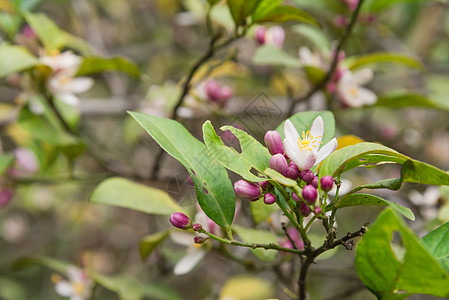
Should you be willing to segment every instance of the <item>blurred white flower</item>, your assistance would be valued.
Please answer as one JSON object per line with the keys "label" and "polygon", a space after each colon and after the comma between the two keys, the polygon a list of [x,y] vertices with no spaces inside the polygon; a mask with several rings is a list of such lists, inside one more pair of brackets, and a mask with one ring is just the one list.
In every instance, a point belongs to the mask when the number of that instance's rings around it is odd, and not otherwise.
{"label": "blurred white flower", "polygon": [[377,102],[377,97],[375,93],[368,89],[361,87],[363,85],[367,83],[372,80],[373,76],[373,70],[366,68],[358,71],[354,73],[348,70],[343,74],[342,78],[338,81],[337,86],[337,92],[341,98],[344,104],[353,107],[360,107],[364,105],[369,105],[373,104]]}
{"label": "blurred white flower", "polygon": [[320,52],[313,52],[308,48],[304,46],[299,49],[298,54],[300,62],[305,66],[310,66],[318,68],[324,70],[328,69],[328,66]]}
{"label": "blurred white flower", "polygon": [[430,186],[422,193],[415,190],[410,191],[409,196],[410,201],[415,205],[419,206],[419,210],[422,215],[426,220],[430,220],[435,219],[438,215],[438,209],[437,205],[439,200],[441,196],[441,192],[439,187],[434,186]]}
{"label": "blurred white flower", "polygon": [[267,29],[263,26],[258,26],[255,31],[255,37],[259,44],[263,45],[264,44],[268,45],[272,45],[280,49],[284,46],[283,45],[285,38],[285,33],[284,29],[280,26],[274,26],[268,29]]}
{"label": "blurred white flower", "polygon": [[2,227],[0,232],[2,237],[7,241],[13,243],[20,241],[26,235],[29,230],[29,225],[27,219],[20,215],[14,215],[9,217],[3,221]]}
{"label": "blurred white flower", "polygon": [[59,99],[70,105],[75,106],[79,104],[79,99],[74,94],[82,93],[90,89],[94,83],[93,79],[86,77],[75,77],[76,74],[82,61],[81,57],[74,54],[70,51],[66,51],[62,53],[54,55],[40,57],[41,63],[50,67],[52,71],[47,81],[47,89]]}
{"label": "blurred white flower", "polygon": [[70,298],[70,300],[85,300],[90,298],[92,290],[93,285],[93,281],[88,277],[86,271],[70,265],[67,269],[66,273],[68,280],[64,280],[60,278],[56,275],[51,279],[56,282],[55,287],[56,292],[61,296]]}
{"label": "blurred white flower", "polygon": [[34,152],[26,148],[18,148],[14,150],[15,162],[14,167],[10,171],[10,176],[16,177],[25,176],[34,173],[39,170],[39,165],[38,160]]}

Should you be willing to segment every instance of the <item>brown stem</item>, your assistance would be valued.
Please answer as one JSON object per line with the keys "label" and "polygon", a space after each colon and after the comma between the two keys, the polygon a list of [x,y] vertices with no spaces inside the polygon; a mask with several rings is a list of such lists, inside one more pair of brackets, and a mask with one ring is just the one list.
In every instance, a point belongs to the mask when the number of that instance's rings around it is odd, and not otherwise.
{"label": "brown stem", "polygon": [[336,48],[334,57],[333,57],[330,68],[323,79],[317,84],[305,95],[297,99],[293,99],[291,100],[289,108],[287,112],[287,117],[291,116],[296,106],[300,103],[307,100],[316,92],[325,87],[331,78],[338,64],[338,54],[342,49],[345,43],[351,34],[354,26],[357,20],[357,18],[364,0],[360,0],[357,7],[352,14],[350,22],[343,36],[340,40]]}

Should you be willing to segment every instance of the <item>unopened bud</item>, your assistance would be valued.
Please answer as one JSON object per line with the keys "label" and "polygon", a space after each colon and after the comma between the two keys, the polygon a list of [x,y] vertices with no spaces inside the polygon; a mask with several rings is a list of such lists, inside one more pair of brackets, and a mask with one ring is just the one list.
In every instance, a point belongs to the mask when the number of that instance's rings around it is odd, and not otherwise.
{"label": "unopened bud", "polygon": [[320,179],[321,189],[326,192],[330,191],[332,189],[334,181],[333,180],[332,176],[328,175],[326,176],[324,176]]}
{"label": "unopened bud", "polygon": [[266,32],[266,28],[262,26],[258,26],[255,31],[255,37],[258,43],[262,45],[264,44],[266,40],[265,38]]}
{"label": "unopened bud", "polygon": [[187,229],[191,227],[191,221],[188,216],[187,217],[184,213],[178,212],[174,213],[170,216],[170,223],[174,226],[180,229]]}
{"label": "unopened bud", "polygon": [[299,176],[299,171],[296,165],[293,161],[290,161],[289,165],[286,171],[286,177],[290,178],[291,179],[296,180]]}
{"label": "unopened bud", "polygon": [[287,161],[283,155],[281,154],[277,154],[273,156],[272,156],[270,160],[270,168],[271,168],[283,175],[286,176],[286,172],[288,167]]}
{"label": "unopened bud", "polygon": [[264,140],[265,144],[272,155],[278,154],[282,154],[284,153],[282,141],[280,134],[276,131],[268,131],[265,135]]}
{"label": "unopened bud", "polygon": [[292,192],[292,198],[296,201],[301,201],[302,200],[296,193]]}
{"label": "unopened bud", "polygon": [[315,176],[314,179],[309,183],[317,189],[318,187],[318,178],[319,177]]}
{"label": "unopened bud", "polygon": [[197,244],[202,244],[209,238],[205,238],[200,236],[195,236],[194,239],[194,243]]}
{"label": "unopened bud", "polygon": [[194,223],[192,226],[192,229],[195,231],[200,231],[202,229],[202,225],[198,223]]}
{"label": "unopened bud", "polygon": [[2,189],[0,192],[0,207],[5,206],[9,203],[13,196],[13,192],[14,193],[12,189]]}
{"label": "unopened bud", "polygon": [[302,202],[300,204],[299,211],[302,216],[306,217],[310,215],[311,211],[311,210],[306,203]]}
{"label": "unopened bud", "polygon": [[266,189],[268,187],[269,183],[268,181],[262,181],[257,183],[262,189]]}
{"label": "unopened bud", "polygon": [[285,38],[285,33],[284,29],[280,26],[273,26],[268,30],[267,37],[268,35],[267,43],[271,44],[276,47],[278,48],[282,48]]}
{"label": "unopened bud", "polygon": [[257,200],[261,195],[261,190],[260,186],[254,183],[251,183],[245,180],[240,180],[234,183],[234,189],[235,193],[241,197],[250,199],[251,200]]}
{"label": "unopened bud", "polygon": [[315,176],[311,170],[302,170],[299,175],[302,180],[307,183],[309,183],[313,180]]}
{"label": "unopened bud", "polygon": [[264,196],[264,203],[268,205],[270,205],[274,203],[275,203],[276,199],[276,198],[273,194],[269,193],[266,193]]}
{"label": "unopened bud", "polygon": [[220,99],[221,93],[221,88],[217,81],[213,79],[211,79],[206,82],[205,87],[206,94],[209,99],[213,101],[217,101]]}
{"label": "unopened bud", "polygon": [[313,211],[315,215],[319,215],[323,212],[322,211],[321,207],[317,206],[316,206]]}
{"label": "unopened bud", "polygon": [[302,195],[305,201],[306,201],[310,204],[314,204],[316,200],[317,196],[317,191],[315,187],[309,184],[304,187],[302,191]]}

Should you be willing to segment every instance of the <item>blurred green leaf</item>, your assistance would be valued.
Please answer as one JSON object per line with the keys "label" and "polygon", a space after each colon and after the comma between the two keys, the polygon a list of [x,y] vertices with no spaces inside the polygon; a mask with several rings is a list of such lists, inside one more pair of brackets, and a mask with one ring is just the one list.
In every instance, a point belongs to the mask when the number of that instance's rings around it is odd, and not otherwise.
{"label": "blurred green leaf", "polygon": [[36,58],[23,47],[21,46],[15,46],[4,43],[0,45],[0,57],[2,58],[0,61],[0,77],[3,77],[12,73],[21,71],[25,69],[29,68],[38,64],[39,62]]}
{"label": "blurred green leaf", "polygon": [[265,221],[268,221],[269,218],[274,211],[279,210],[279,209],[280,208],[275,205],[267,205],[262,201],[251,201],[250,203],[251,209],[251,213],[255,223],[258,224]]}
{"label": "blurred green leaf", "polygon": [[141,240],[139,246],[139,251],[142,262],[143,261],[156,249],[158,245],[168,237],[169,233],[168,229],[167,231],[159,232],[154,234],[148,235]]}
{"label": "blurred green leaf", "polygon": [[278,65],[288,67],[296,68],[302,66],[298,58],[291,56],[284,51],[272,45],[263,45],[258,47],[252,59],[252,62],[257,65]]}
{"label": "blurred green leaf", "polygon": [[267,180],[251,173],[251,169],[254,169],[261,173],[269,166],[269,162],[271,155],[265,147],[252,137],[242,130],[229,126],[224,126],[220,129],[224,131],[229,130],[236,136],[240,143],[241,153],[237,152],[234,148],[226,146],[221,139],[216,133],[213,126],[210,121],[206,121],[203,125],[203,139],[208,150],[215,160],[228,169],[240,175],[245,179],[254,182]]}
{"label": "blurred green leaf", "polygon": [[278,5],[278,6],[257,10],[256,11],[253,16],[253,23],[257,23],[274,22],[280,23],[290,21],[294,21],[301,22],[316,26],[319,26],[318,22],[308,13],[305,11],[296,7],[284,5]]}
{"label": "blurred green leaf", "polygon": [[408,2],[424,2],[429,0],[366,0],[366,1],[363,6],[363,10],[375,13],[378,13],[392,5],[399,3]]}
{"label": "blurred green leaf", "polygon": [[105,288],[114,292],[119,295],[120,299],[127,300],[141,300],[144,295],[144,289],[142,284],[133,278],[122,275],[112,276],[106,276],[93,271],[89,271],[89,277],[96,282]]}
{"label": "blurred green leaf", "polygon": [[[242,227],[244,226],[233,225],[232,228],[240,237],[244,241],[247,243],[262,243],[264,244],[277,243],[277,237],[274,233],[267,231]],[[256,248],[251,251],[260,259],[266,261],[270,261],[274,259],[277,255],[277,251],[272,249],[266,250],[262,248]]]}
{"label": "blurred green leaf", "polygon": [[448,222],[432,231],[422,238],[423,243],[427,246],[430,252],[434,257],[438,259],[438,260],[445,269],[448,274],[449,272],[449,222]]}
{"label": "blurred green leaf", "polygon": [[24,257],[17,260],[13,263],[12,269],[18,271],[22,270],[38,265],[43,266],[61,274],[65,274],[67,269],[70,264],[64,261],[59,260],[42,256],[33,256],[29,257]]}
{"label": "blurred green leaf", "polygon": [[175,212],[182,210],[165,191],[147,186],[122,178],[114,177],[105,180],[94,190],[90,198],[91,202],[127,208],[150,214],[169,215]]}
{"label": "blurred green leaf", "polygon": [[15,156],[11,154],[2,154],[4,153],[0,154],[0,174],[3,174],[13,163],[15,159]]}
{"label": "blurred green leaf", "polygon": [[107,71],[121,71],[129,74],[135,77],[140,77],[140,72],[136,66],[131,62],[127,59],[123,57],[108,58],[94,57],[84,57],[81,65],[77,73],[78,76],[85,75]]}
{"label": "blurred green leaf", "polygon": [[7,277],[0,277],[0,299],[7,300],[28,299],[30,298],[27,295],[27,290],[24,285],[17,281],[11,279]]}
{"label": "blurred green leaf", "polygon": [[313,84],[318,84],[325,78],[326,74],[322,69],[312,66],[305,65],[307,66],[303,66],[303,68],[307,76]]}
{"label": "blurred green leaf", "polygon": [[[380,299],[402,299],[412,294],[428,294],[440,297],[449,297],[449,276],[427,249],[401,219],[390,209],[385,209],[359,243],[357,247],[355,263],[358,275],[362,282]],[[393,237],[393,233],[399,233],[406,254],[402,257],[397,257],[394,252],[390,243]]]}
{"label": "blurred green leaf", "polygon": [[232,16],[236,25],[236,26],[243,25],[244,25],[246,18],[254,12],[261,0],[226,0],[227,4],[230,10]]}
{"label": "blurred green leaf", "polygon": [[379,97],[377,102],[375,106],[389,107],[391,108],[414,107],[431,108],[440,109],[444,110],[449,111],[449,105],[434,101],[434,100],[418,94],[393,94],[389,95],[384,95]]}
{"label": "blurred green leaf", "polygon": [[257,300],[264,299],[268,300],[275,295],[275,289],[272,283],[262,278],[253,276],[244,275],[242,276],[237,276],[229,278],[225,283],[220,292],[220,299],[247,300]]}
{"label": "blurred green leaf", "polygon": [[346,197],[341,197],[335,205],[336,208],[341,208],[354,206],[375,205],[385,206],[389,206],[397,212],[401,214],[405,217],[413,221],[415,217],[412,211],[408,208],[402,206],[394,202],[386,200],[377,196],[361,193],[351,194]]}
{"label": "blurred green leaf", "polygon": [[188,171],[194,183],[199,204],[208,217],[221,226],[228,227],[232,222],[234,217],[235,207],[235,195],[232,184],[228,177],[226,169],[216,162],[207,149],[205,145],[192,136],[181,124],[173,120],[157,117],[135,112],[128,112],[156,141],[165,151],[179,161]]}
{"label": "blurred green leaf", "polygon": [[325,35],[323,31],[316,27],[311,26],[306,24],[297,24],[293,26],[292,27],[293,32],[297,33],[304,37],[308,40],[310,41],[317,47],[323,51],[329,51],[329,49],[331,49],[330,43],[327,36]]}
{"label": "blurred green leaf", "polygon": [[148,299],[163,300],[181,300],[183,299],[171,286],[167,286],[163,284],[159,283],[145,283],[143,289],[145,297],[146,296],[150,298]]}
{"label": "blurred green leaf", "polygon": [[350,70],[353,70],[361,68],[371,64],[384,63],[395,63],[423,70],[425,69],[424,65],[416,58],[406,55],[398,53],[383,52],[379,52],[358,56],[354,56],[346,58],[343,62]]}

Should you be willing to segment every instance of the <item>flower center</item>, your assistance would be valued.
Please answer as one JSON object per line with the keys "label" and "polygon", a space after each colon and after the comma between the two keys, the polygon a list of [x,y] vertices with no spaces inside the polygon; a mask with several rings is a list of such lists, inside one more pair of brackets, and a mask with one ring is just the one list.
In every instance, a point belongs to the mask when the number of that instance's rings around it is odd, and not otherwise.
{"label": "flower center", "polygon": [[349,94],[353,97],[357,97],[359,94],[359,89],[355,87],[354,87],[349,90]]}
{"label": "flower center", "polygon": [[74,283],[72,283],[72,287],[76,295],[82,295],[84,291],[84,285],[82,283],[76,282]]}
{"label": "flower center", "polygon": [[[318,145],[315,142],[315,141],[322,136],[313,137],[310,132],[311,131],[304,132],[303,130],[302,134],[302,138],[298,136],[298,140],[300,141],[297,142],[300,149],[300,150],[304,150],[311,151],[317,150]],[[321,144],[321,140],[319,143]]]}

